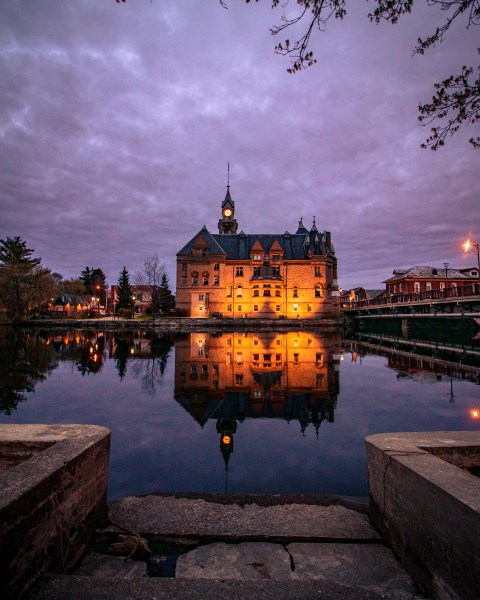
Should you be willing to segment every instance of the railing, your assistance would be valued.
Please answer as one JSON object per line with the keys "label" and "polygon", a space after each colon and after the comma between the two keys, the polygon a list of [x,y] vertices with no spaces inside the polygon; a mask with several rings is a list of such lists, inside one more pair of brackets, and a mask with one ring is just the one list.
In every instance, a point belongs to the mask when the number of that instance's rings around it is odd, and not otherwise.
{"label": "railing", "polygon": [[480,298],[480,283],[470,283],[464,286],[453,286],[449,288],[401,294],[395,294],[370,300],[365,299],[359,301],[342,303],[342,308],[347,310],[352,309],[409,304],[428,301],[447,302],[452,299],[477,297]]}

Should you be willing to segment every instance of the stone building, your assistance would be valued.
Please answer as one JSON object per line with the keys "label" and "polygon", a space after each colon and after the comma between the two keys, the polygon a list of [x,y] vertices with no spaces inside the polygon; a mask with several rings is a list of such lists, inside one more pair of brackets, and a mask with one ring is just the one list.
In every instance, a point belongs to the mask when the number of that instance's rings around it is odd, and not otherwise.
{"label": "stone building", "polygon": [[307,230],[300,219],[296,233],[248,234],[241,231],[237,234],[238,226],[235,216],[235,205],[228,186],[225,198],[221,205],[221,214],[218,224],[218,234],[211,234],[205,226],[177,253],[177,266],[176,307],[180,315],[195,317],[221,316],[235,318],[320,318],[326,316],[338,316],[340,307],[337,279],[337,264],[330,232],[318,230],[314,219],[311,229]]}

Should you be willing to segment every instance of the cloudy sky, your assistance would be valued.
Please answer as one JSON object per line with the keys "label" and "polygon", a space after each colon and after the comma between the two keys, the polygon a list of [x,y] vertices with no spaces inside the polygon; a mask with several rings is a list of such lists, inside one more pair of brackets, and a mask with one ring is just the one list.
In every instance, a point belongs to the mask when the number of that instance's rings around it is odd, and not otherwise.
{"label": "cloudy sky", "polygon": [[[339,263],[340,286],[379,287],[395,268],[423,265],[471,266],[477,262],[474,254],[464,257],[460,245],[467,235],[480,240],[480,150],[474,151],[467,140],[479,130],[464,128],[437,153],[419,148],[430,131],[417,123],[417,105],[431,100],[434,82],[460,71],[462,64],[475,65],[480,29],[467,30],[458,22],[445,42],[422,57],[411,54],[418,37],[429,35],[446,16],[418,0],[413,13],[395,26],[370,24],[366,16],[374,3],[353,0],[344,22],[329,22],[326,32],[316,32],[313,45],[318,65],[294,76],[286,73],[290,60],[276,55],[269,27],[279,22],[283,9],[272,10],[270,0],[246,5],[245,0],[228,0],[228,11],[215,0],[130,0],[125,4],[94,0],[2,0],[0,31],[0,238],[22,236],[46,265],[69,279],[87,265],[104,269],[110,283],[115,283],[124,264],[132,274],[155,252],[163,259],[174,288],[175,254],[204,224],[215,233],[230,166],[230,183],[240,229],[248,233],[295,232],[300,216],[309,228],[315,215],[318,228],[331,231]],[[296,5],[292,0],[286,10],[293,16]]]}

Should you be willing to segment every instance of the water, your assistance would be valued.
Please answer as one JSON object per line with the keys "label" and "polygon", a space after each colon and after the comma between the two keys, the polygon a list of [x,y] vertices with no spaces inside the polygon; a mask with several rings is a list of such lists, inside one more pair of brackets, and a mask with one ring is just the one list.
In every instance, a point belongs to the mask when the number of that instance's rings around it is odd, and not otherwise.
{"label": "water", "polygon": [[0,328],[0,423],[95,423],[113,430],[110,463],[109,498],[153,492],[272,493],[317,493],[364,497],[368,494],[364,438],[373,433],[394,431],[477,430],[480,424],[475,412],[480,410],[480,350],[445,350],[428,343],[402,345],[398,339],[366,335],[359,341],[343,341],[338,333],[319,332],[191,334],[173,338],[138,332],[72,331],[16,332]]}

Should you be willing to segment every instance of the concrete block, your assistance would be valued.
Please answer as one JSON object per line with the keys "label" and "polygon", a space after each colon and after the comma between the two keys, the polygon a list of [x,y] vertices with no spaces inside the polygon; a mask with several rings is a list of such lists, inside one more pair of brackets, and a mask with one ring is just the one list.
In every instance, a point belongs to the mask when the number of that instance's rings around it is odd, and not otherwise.
{"label": "concrete block", "polygon": [[176,568],[176,579],[211,579],[252,581],[263,580],[292,580],[292,574],[290,556],[282,545],[262,542],[258,543],[246,543],[234,544],[216,543],[200,547],[179,557]]}
{"label": "concrete block", "polygon": [[[10,456],[24,456],[23,460],[18,461],[0,476],[0,592],[3,598],[18,598],[25,594],[34,581],[46,571],[62,573],[72,568],[85,551],[106,508],[110,435],[110,431],[104,428],[90,425],[19,425],[1,424],[0,429],[0,454],[4,451]],[[22,452],[22,445],[36,450]]]}
{"label": "concrete block", "polygon": [[366,439],[371,519],[422,590],[441,600],[477,600],[480,596],[480,479],[462,468],[480,465],[480,432],[397,433],[373,435]]}

